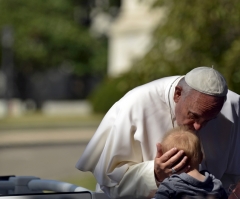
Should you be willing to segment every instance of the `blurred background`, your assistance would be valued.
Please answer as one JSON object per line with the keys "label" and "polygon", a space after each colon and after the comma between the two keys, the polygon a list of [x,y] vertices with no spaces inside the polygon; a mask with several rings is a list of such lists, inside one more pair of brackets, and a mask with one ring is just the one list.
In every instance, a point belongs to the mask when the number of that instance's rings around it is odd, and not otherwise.
{"label": "blurred background", "polygon": [[213,66],[223,74],[226,79],[231,90],[240,93],[240,25],[240,2],[236,0],[196,0],[190,2],[186,0],[87,0],[0,0],[0,35],[1,39],[0,64],[0,175],[29,175],[47,179],[60,180],[73,183],[94,190],[95,180],[91,174],[78,171],[74,166],[107,110],[128,91],[137,86],[165,76],[176,75],[183,75],[194,67],[203,66]]}

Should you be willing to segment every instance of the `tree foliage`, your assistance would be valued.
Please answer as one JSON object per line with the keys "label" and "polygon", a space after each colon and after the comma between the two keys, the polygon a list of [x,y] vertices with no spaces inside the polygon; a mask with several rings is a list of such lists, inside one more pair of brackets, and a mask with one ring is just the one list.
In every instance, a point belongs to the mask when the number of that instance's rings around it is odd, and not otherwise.
{"label": "tree foliage", "polygon": [[240,6],[240,2],[235,0],[231,1],[224,0],[216,1],[198,0],[190,2],[186,0],[181,1],[173,0],[157,0],[154,6],[161,6],[166,8],[166,14],[162,24],[159,25],[154,33],[154,44],[151,50],[144,58],[136,64],[135,69],[148,74],[150,79],[176,74],[183,74],[192,69],[199,66],[213,66],[223,74],[228,82],[229,88],[240,94],[240,87],[238,86],[240,82],[240,69],[239,65],[240,57],[238,57],[240,45],[240,28],[239,24],[240,16],[239,10]]}
{"label": "tree foliage", "polygon": [[[136,86],[165,76],[176,75],[183,75],[190,70],[199,66],[213,66],[223,74],[227,81],[230,89],[240,94],[240,89],[239,85],[240,81],[240,58],[239,54],[240,50],[240,28],[239,24],[240,18],[240,2],[236,0],[229,1],[227,0],[197,0],[193,1],[183,0],[156,0],[152,9],[159,8],[164,8],[165,16],[160,22],[153,34],[153,44],[151,50],[141,59],[135,62],[131,70],[127,73],[116,79],[114,89],[109,89],[107,94],[101,95],[101,88],[93,98],[103,99],[111,96],[122,96],[129,90]],[[108,81],[102,84],[103,91],[107,87]],[[108,109],[114,103],[108,103]],[[106,108],[101,110],[106,112]]]}
{"label": "tree foliage", "polygon": [[76,74],[105,74],[107,62],[106,40],[98,40],[94,38],[89,34],[88,27],[83,26],[82,19],[78,17],[82,17],[83,11],[89,9],[80,4],[84,1],[68,0],[0,0],[0,11],[1,15],[0,20],[0,28],[2,29],[5,25],[9,25],[13,28],[14,34],[14,44],[13,48],[14,52],[14,59],[15,65],[19,70],[26,71],[32,71],[45,70],[51,67],[57,67],[61,65],[71,66]]}

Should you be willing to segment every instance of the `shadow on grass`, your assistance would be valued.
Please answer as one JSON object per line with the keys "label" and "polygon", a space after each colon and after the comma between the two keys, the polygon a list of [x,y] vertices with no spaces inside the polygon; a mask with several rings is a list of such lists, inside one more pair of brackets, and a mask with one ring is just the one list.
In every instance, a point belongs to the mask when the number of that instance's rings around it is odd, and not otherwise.
{"label": "shadow on grass", "polygon": [[93,173],[87,172],[82,172],[82,173],[81,177],[77,176],[78,177],[71,177],[63,179],[60,181],[66,182],[77,185],[78,186],[80,186],[90,190],[95,191],[96,183],[96,181],[93,175],[91,174]]}

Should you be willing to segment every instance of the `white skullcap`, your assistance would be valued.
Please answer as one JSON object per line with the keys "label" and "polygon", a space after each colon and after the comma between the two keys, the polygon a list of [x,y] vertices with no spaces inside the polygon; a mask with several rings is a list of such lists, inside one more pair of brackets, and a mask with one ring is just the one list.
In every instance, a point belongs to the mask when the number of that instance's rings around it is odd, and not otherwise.
{"label": "white skullcap", "polygon": [[198,67],[192,70],[185,75],[185,80],[188,85],[192,88],[202,93],[203,93],[214,96],[226,96],[228,89],[226,82],[223,76],[217,71],[214,68],[202,66],[203,67]]}

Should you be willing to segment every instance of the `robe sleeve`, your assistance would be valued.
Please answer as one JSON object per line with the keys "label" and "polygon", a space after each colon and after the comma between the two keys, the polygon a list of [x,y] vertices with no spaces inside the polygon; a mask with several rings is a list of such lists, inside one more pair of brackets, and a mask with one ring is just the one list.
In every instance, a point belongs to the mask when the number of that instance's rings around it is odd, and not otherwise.
{"label": "robe sleeve", "polygon": [[102,186],[102,189],[109,194],[110,197],[114,198],[123,196],[127,198],[132,198],[133,196],[136,198],[150,198],[154,197],[157,187],[154,178],[154,161],[149,161],[141,163],[130,166],[126,172],[124,173],[123,177],[120,182],[116,185],[112,187],[110,187]]}
{"label": "robe sleeve", "polygon": [[168,99],[171,85],[179,76],[159,79],[131,90],[126,95],[113,105],[104,117],[97,130],[77,163],[76,167],[82,171],[91,171],[96,179],[100,188],[112,198],[126,197],[131,198],[143,198],[153,197],[158,188],[155,180],[154,171],[154,159],[156,155],[156,143],[161,141],[162,137],[166,131],[172,128],[172,117]]}
{"label": "robe sleeve", "polygon": [[[154,162],[152,158],[150,161],[143,160],[143,154],[148,152],[144,148],[141,139],[149,139],[143,135],[147,135],[144,119],[148,118],[144,109],[142,108],[144,101],[132,99],[131,97],[127,97],[114,105],[105,116],[93,137],[86,148],[85,151],[79,160],[76,166],[79,169],[83,171],[92,171],[101,189],[112,198],[124,196],[145,197],[151,197],[155,194],[157,187],[154,175]],[[150,147],[155,149],[155,145]]]}
{"label": "robe sleeve", "polygon": [[154,161],[143,161],[143,145],[138,136],[144,134],[144,124],[143,120],[144,114],[138,110],[138,105],[135,103],[134,110],[126,108],[118,110],[117,117],[108,135],[98,163],[97,164],[94,170],[94,174],[102,190],[111,197],[131,196],[140,197],[148,197],[153,196],[157,188],[154,175]]}

